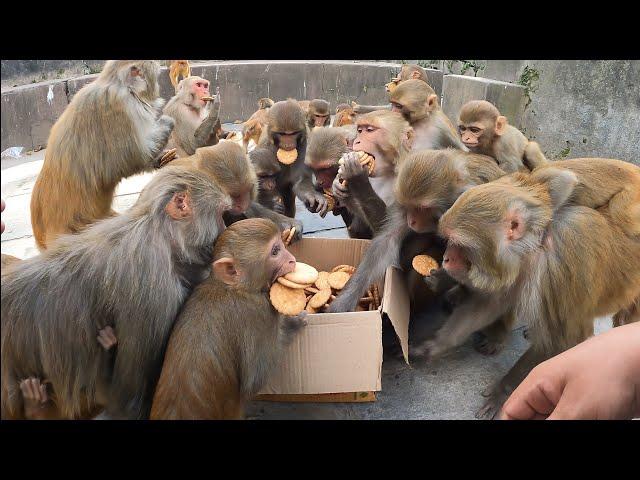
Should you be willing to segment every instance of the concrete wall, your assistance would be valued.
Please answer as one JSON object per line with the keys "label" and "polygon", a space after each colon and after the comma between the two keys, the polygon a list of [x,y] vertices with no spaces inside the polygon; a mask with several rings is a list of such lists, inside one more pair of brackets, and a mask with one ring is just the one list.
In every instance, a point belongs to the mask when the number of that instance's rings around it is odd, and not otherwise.
{"label": "concrete wall", "polygon": [[[339,103],[353,101],[363,104],[384,104],[389,102],[383,85],[399,72],[400,64],[339,61],[331,62],[309,61],[280,61],[274,62],[252,61],[239,61],[196,64],[192,66],[192,74],[201,76],[211,81],[212,85],[220,87],[222,98],[222,122],[231,122],[248,118],[257,108],[256,102],[258,98],[268,96],[277,101],[292,97],[300,99],[324,98],[329,101],[332,109]],[[88,75],[76,78],[6,89],[2,90],[2,121],[1,150],[15,146],[23,146],[27,150],[45,145],[49,129],[78,90],[95,79],[97,75]],[[159,79],[161,94],[167,101],[174,92],[164,67]],[[442,93],[442,73],[436,70],[427,70],[431,85],[438,94]],[[54,101],[51,105],[47,100],[48,87],[53,84]]]}

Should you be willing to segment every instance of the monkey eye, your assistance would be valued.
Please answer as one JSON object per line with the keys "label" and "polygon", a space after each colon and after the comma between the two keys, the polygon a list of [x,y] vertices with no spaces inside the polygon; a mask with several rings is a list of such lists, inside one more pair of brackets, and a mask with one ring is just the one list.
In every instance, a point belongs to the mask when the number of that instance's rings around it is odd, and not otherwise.
{"label": "monkey eye", "polygon": [[276,244],[272,247],[271,254],[273,256],[277,256],[280,250],[280,246]]}
{"label": "monkey eye", "polygon": [[481,130],[480,128],[476,127],[470,127],[469,129],[472,133],[476,134],[480,132]]}

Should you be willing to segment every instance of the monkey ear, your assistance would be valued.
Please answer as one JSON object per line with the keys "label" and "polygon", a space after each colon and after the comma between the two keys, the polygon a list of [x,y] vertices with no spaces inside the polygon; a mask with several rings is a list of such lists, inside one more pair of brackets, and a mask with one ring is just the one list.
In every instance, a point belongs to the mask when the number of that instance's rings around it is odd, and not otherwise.
{"label": "monkey ear", "polygon": [[495,134],[500,136],[500,135],[504,134],[507,124],[507,118],[504,116],[499,116],[496,120],[495,130]]}
{"label": "monkey ear", "polygon": [[190,217],[192,214],[192,204],[189,192],[185,191],[183,192],[176,192],[166,206],[165,210],[170,217],[175,220],[179,220]]}
{"label": "monkey ear", "polygon": [[239,274],[236,268],[234,259],[229,257],[224,257],[215,261],[212,266],[213,272],[216,278],[221,281],[228,285],[233,285],[237,284]]}
{"label": "monkey ear", "polygon": [[554,211],[557,210],[568,201],[578,183],[578,179],[575,173],[571,171],[552,167],[547,167],[533,173],[532,178],[547,185],[552,204]]}
{"label": "monkey ear", "polygon": [[506,233],[506,237],[508,241],[513,241],[521,239],[524,235],[526,231],[525,219],[521,209],[516,206],[508,211],[505,219],[507,227]]}
{"label": "monkey ear", "polygon": [[415,136],[415,134],[413,128],[410,128],[406,133],[405,137],[402,140],[402,142],[405,147],[408,151],[411,151],[414,142]]}
{"label": "monkey ear", "polygon": [[438,98],[436,94],[430,94],[428,98],[427,99],[427,107],[429,111],[432,111],[438,107]]}

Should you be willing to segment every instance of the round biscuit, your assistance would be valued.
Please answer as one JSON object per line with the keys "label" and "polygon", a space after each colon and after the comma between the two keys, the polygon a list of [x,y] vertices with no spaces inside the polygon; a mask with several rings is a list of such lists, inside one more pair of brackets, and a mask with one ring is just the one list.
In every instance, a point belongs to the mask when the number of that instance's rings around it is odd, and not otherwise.
{"label": "round biscuit", "polygon": [[284,278],[292,282],[300,284],[313,284],[317,280],[318,276],[318,271],[312,266],[302,262],[296,262],[294,270],[288,274],[284,275]]}
{"label": "round biscuit", "polygon": [[297,149],[287,151],[283,149],[278,149],[276,156],[279,162],[283,164],[288,165],[293,164],[296,160],[298,156]]}
{"label": "round biscuit", "polygon": [[270,292],[270,300],[275,309],[279,312],[286,315],[297,315],[304,310],[306,303],[306,298],[302,289],[294,289],[288,288],[276,281],[271,287]]}
{"label": "round biscuit", "polygon": [[324,289],[315,294],[309,301],[309,306],[316,308],[320,308],[329,301],[331,294],[331,289]]}
{"label": "round biscuit", "polygon": [[309,287],[313,284],[301,284],[294,282],[290,281],[283,277],[278,277],[277,282],[289,288],[296,289],[304,289]]}
{"label": "round biscuit", "polygon": [[341,271],[337,271],[330,274],[328,278],[328,282],[331,287],[337,290],[341,290],[352,276],[347,273]]}
{"label": "round biscuit", "polygon": [[315,282],[315,286],[320,290],[328,289],[331,288],[328,282],[328,278],[330,274],[331,273],[324,271],[320,271],[322,272],[319,272],[317,280]]}
{"label": "round biscuit", "polygon": [[419,273],[424,276],[429,276],[432,269],[438,269],[439,266],[436,260],[431,257],[427,255],[416,255],[412,261],[412,265],[415,270]]}

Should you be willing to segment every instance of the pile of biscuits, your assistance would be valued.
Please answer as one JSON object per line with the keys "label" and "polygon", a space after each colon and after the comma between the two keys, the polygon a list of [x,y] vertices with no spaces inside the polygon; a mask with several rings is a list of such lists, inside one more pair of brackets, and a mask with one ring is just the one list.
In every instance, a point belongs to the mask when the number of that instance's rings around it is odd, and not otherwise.
{"label": "pile of biscuits", "polygon": [[[346,284],[355,271],[355,267],[348,265],[339,265],[333,268],[330,272],[317,270],[312,266],[298,261],[293,271],[279,278],[272,286],[270,292],[270,300],[275,309],[279,312],[286,315],[296,315],[306,310],[309,314],[325,312],[336,295]],[[366,296],[360,299],[357,311],[377,310],[381,301],[378,286],[374,284],[369,289]]]}

